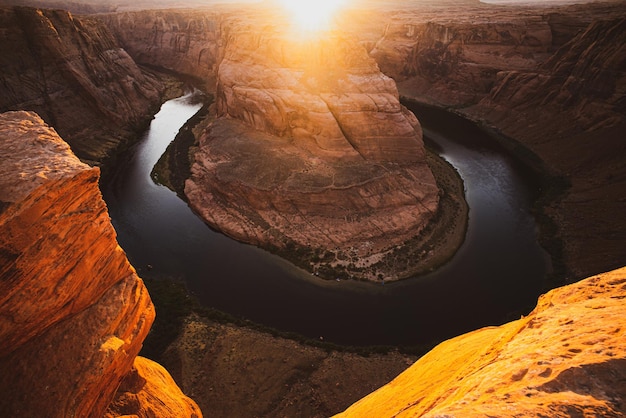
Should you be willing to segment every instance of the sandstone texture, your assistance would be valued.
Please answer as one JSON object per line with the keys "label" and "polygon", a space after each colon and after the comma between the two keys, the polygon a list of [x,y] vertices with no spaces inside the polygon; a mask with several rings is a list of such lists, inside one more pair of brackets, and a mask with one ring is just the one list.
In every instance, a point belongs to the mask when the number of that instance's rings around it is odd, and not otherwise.
{"label": "sandstone texture", "polygon": [[138,12],[127,12],[96,16],[97,19],[105,23],[126,51],[139,63],[158,67],[197,78],[198,82],[209,91],[214,91],[215,87],[217,70],[223,54],[222,24],[229,12],[222,7],[214,7],[219,10],[206,11],[190,10],[146,10]]}
{"label": "sandstone texture", "polygon": [[183,393],[166,369],[154,361],[141,357],[137,357],[130,372],[125,376],[119,388],[116,397],[104,415],[105,418],[111,418],[127,416],[148,417],[178,417],[201,418],[202,414],[198,405]]}
{"label": "sandstone texture", "polygon": [[624,158],[626,151],[623,133],[626,129],[624,24],[626,4],[617,0],[583,5],[554,6],[531,4],[499,5],[464,2],[455,4],[423,2],[409,5],[360,11],[345,19],[344,29],[357,35],[380,65],[382,71],[396,80],[402,96],[451,110],[477,122],[501,136],[502,142],[527,163],[552,176],[543,187],[540,205],[544,205],[543,242],[556,262],[559,275],[573,280],[621,266],[623,262],[623,244],[626,239],[626,224],[622,215],[626,211]]}
{"label": "sandstone texture", "polygon": [[24,7],[6,7],[0,9],[0,76],[0,111],[17,110],[34,110],[67,141],[76,155],[84,161],[95,165],[114,154],[118,148],[137,135],[137,128],[142,128],[160,102],[161,84],[155,78],[142,71],[106,28],[98,21],[85,18],[76,18],[66,11],[56,10],[42,10]]}
{"label": "sandstone texture", "polygon": [[99,170],[80,162],[63,140],[34,113],[22,111],[0,114],[0,367],[3,371],[0,381],[0,416],[41,416],[43,410],[47,417],[102,416],[114,396],[121,381],[131,368],[154,319],[155,312],[147,290],[119,246],[98,187]]}
{"label": "sandstone texture", "polygon": [[[421,128],[415,116],[400,104],[395,82],[382,74],[363,48],[338,32],[312,40],[294,38],[279,27],[262,26],[263,18],[230,20],[224,57],[219,66],[216,97],[217,119],[202,136],[185,192],[192,206],[210,225],[239,240],[266,247],[308,252],[315,257],[334,258],[349,274],[374,279],[377,270],[368,268],[378,262],[382,255],[419,234],[439,209],[439,189],[425,157]],[[381,270],[377,272],[386,278],[398,278],[393,269]]]}
{"label": "sandstone texture", "polygon": [[626,415],[626,351],[623,343],[626,337],[624,322],[626,311],[626,268],[588,278],[578,283],[551,291],[541,297],[535,310],[526,317],[499,327],[481,329],[452,339],[439,345],[390,383],[352,406],[337,417],[360,417],[365,416],[388,417],[453,417],[486,416],[510,417],[531,416],[567,417],[575,416],[617,417]]}

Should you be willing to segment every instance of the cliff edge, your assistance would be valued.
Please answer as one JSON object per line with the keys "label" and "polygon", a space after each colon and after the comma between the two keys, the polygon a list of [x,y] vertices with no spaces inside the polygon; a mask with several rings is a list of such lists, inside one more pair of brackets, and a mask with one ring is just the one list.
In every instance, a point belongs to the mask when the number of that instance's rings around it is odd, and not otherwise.
{"label": "cliff edge", "polygon": [[626,415],[626,348],[623,343],[626,337],[626,307],[623,302],[626,297],[626,267],[618,270],[595,276],[574,284],[553,290],[540,297],[537,307],[528,316],[501,326],[481,329],[449,340],[439,345],[390,383],[355,404],[337,417],[360,417],[365,416],[388,417],[453,417],[492,416],[505,417],[538,416],[560,417],[581,416],[619,417]]}
{"label": "cliff edge", "polygon": [[[159,366],[136,357],[155,317],[154,307],[143,283],[119,246],[98,186],[99,170],[80,162],[63,140],[33,112],[18,111],[0,114],[0,368],[4,371],[0,377],[0,416],[40,416],[44,410],[46,417],[103,416],[123,380],[127,381],[131,369],[148,377],[138,381],[133,387],[135,393],[155,392],[150,377],[156,374]],[[163,379],[168,385],[156,385],[159,393],[179,393],[178,397],[155,397],[170,400],[168,406],[157,402],[135,402],[135,415],[144,416],[167,409],[177,412],[171,416],[202,416],[195,403],[183,395],[173,382]]]}

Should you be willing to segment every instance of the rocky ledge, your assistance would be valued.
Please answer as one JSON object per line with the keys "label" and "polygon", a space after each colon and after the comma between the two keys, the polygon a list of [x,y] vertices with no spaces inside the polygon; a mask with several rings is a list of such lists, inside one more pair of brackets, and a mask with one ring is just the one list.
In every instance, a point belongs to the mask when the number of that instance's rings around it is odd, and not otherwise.
{"label": "rocky ledge", "polygon": [[399,271],[395,263],[380,262],[390,253],[424,231],[440,210],[440,191],[427,160],[420,125],[414,115],[401,105],[395,83],[381,73],[364,48],[340,33],[331,33],[314,40],[295,38],[280,27],[258,23],[269,20],[233,18],[230,22],[224,57],[219,67],[216,98],[217,118],[202,136],[185,192],[193,208],[212,226],[237,239],[275,250],[291,258],[306,258],[314,261],[307,266],[322,275],[337,274],[369,279],[395,279],[412,272]]}
{"label": "rocky ledge", "polygon": [[625,320],[626,316],[626,267],[615,271],[589,278],[578,283],[551,291],[541,297],[535,310],[527,316],[499,327],[484,328],[452,339],[439,345],[390,383],[355,404],[337,417],[390,416],[451,417],[484,416],[512,417],[533,416],[567,417],[576,416],[618,417],[626,415],[626,349],[623,343],[626,336]]}
{"label": "rocky ledge", "polygon": [[[99,170],[79,161],[65,142],[34,113],[21,111],[0,114],[0,368],[4,371],[0,377],[0,416],[40,416],[44,410],[46,417],[103,416],[116,394],[122,380],[127,381],[131,369],[145,377],[133,380],[134,414],[145,416],[162,411],[174,411],[160,416],[201,417],[200,411],[192,400],[184,396],[158,365],[136,357],[155,317],[154,307],[143,283],[119,246],[98,186]],[[131,396],[119,391],[117,398]]]}

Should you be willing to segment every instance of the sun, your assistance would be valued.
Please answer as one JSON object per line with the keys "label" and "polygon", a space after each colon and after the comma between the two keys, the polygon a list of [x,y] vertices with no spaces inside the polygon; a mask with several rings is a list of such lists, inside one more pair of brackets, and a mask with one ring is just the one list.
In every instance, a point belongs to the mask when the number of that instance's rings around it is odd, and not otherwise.
{"label": "sun", "polygon": [[346,0],[279,0],[282,6],[286,9],[290,16],[291,22],[295,30],[303,33],[307,33],[325,31],[330,29],[332,18],[338,10],[345,6]]}

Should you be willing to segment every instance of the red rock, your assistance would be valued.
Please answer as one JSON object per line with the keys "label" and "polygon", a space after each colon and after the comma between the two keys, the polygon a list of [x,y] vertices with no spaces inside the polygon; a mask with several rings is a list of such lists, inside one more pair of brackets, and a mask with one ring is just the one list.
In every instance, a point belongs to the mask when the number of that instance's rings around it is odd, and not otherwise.
{"label": "red rock", "polygon": [[168,372],[161,365],[143,357],[137,357],[129,374],[124,378],[115,400],[104,415],[105,418],[112,418],[120,416],[155,417],[178,417],[201,418],[202,414],[195,402],[183,394]]}
{"label": "red rock", "polygon": [[96,164],[113,155],[119,146],[128,142],[153,114],[151,110],[160,104],[161,84],[153,77],[142,71],[101,22],[82,17],[76,18],[64,10],[42,10],[25,7],[0,8],[0,29],[4,35],[0,39],[0,69],[2,67],[0,89],[0,112],[12,110],[26,110],[35,111],[63,137],[82,160]]}
{"label": "red rock", "polygon": [[[416,118],[400,104],[395,83],[382,74],[363,48],[340,34],[327,35],[317,40],[293,40],[279,28],[260,25],[258,20],[241,18],[228,21],[229,35],[219,70],[216,104],[219,119],[203,135],[185,191],[193,208],[212,226],[240,240],[272,248],[284,248],[291,245],[311,251],[356,254],[349,257],[366,268],[379,261],[382,255],[420,233],[438,209],[439,190],[425,159],[421,128]],[[389,278],[398,278],[392,268],[380,272]],[[375,275],[367,271],[350,273],[373,279]]]}
{"label": "red rock", "polygon": [[[102,416],[113,398],[120,383],[130,370],[155,317],[154,307],[143,283],[119,246],[98,186],[99,170],[80,162],[63,140],[35,114],[30,112],[9,112],[0,115],[0,370],[0,415],[32,417]],[[161,372],[159,379],[149,385],[168,385],[161,390],[182,397],[175,402],[192,404]],[[199,412],[190,410],[188,416],[200,416]]]}

